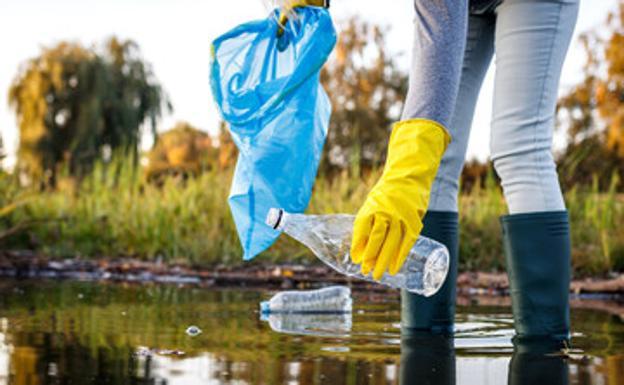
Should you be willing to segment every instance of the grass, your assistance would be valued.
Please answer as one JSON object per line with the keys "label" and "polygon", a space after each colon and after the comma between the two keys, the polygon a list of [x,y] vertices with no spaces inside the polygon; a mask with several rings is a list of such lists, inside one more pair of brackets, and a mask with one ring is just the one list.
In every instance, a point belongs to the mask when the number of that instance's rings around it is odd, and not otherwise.
{"label": "grass", "polygon": [[[162,186],[148,184],[122,160],[110,166],[98,165],[92,174],[76,186],[64,178],[55,191],[39,192],[17,188],[13,177],[4,174],[0,179],[0,247],[4,249],[35,249],[40,253],[54,257],[108,257],[129,256],[146,259],[207,265],[242,263],[241,251],[227,203],[231,172],[207,171],[198,177],[185,180],[173,177],[166,179]],[[573,263],[576,275],[602,275],[624,271],[624,196],[616,194],[618,180],[614,176],[610,190],[600,193],[596,183],[588,188],[576,188],[565,194],[572,222]],[[498,217],[506,213],[506,206],[500,190],[492,178],[488,178],[484,187],[477,187],[460,197],[461,231],[460,270],[504,270],[501,238]],[[317,213],[355,212],[380,174],[376,171],[363,178],[353,178],[348,171],[331,179],[319,177],[308,212]],[[256,259],[261,261],[288,262],[314,262],[307,250],[284,236],[271,249]],[[16,231],[3,238],[1,234],[17,227]],[[117,175],[111,171],[117,168],[121,171]]]}

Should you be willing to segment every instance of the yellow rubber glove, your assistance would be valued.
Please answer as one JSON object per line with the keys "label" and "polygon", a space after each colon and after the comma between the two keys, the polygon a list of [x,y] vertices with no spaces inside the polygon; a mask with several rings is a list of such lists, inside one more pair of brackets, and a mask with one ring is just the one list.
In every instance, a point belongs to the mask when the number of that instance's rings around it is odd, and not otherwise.
{"label": "yellow rubber glove", "polygon": [[293,9],[298,7],[311,6],[315,6],[320,7],[329,8],[330,0],[283,0],[281,3],[281,10],[279,20],[280,29],[279,27],[278,32],[279,37],[283,32],[283,27],[285,26],[289,16]]}
{"label": "yellow rubber glove", "polygon": [[372,269],[374,279],[379,280],[387,269],[392,276],[399,271],[422,230],[422,219],[427,209],[431,187],[439,166],[442,156],[450,141],[450,136],[444,127],[436,122],[424,119],[412,119],[396,123],[393,128],[388,147],[388,154],[384,170],[380,179],[369,193],[365,202],[358,212],[354,224],[351,252],[351,258],[354,263],[361,264],[362,273],[368,275]]}

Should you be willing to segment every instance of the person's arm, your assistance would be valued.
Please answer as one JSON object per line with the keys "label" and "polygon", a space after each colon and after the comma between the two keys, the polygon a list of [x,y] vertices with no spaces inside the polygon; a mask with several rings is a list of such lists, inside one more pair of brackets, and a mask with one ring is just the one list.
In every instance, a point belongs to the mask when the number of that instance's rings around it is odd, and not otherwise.
{"label": "person's arm", "polygon": [[380,279],[385,272],[395,274],[399,271],[422,229],[422,220],[428,206],[430,190],[443,154],[450,140],[446,127],[449,123],[456,103],[466,38],[468,14],[468,0],[414,0],[416,14],[414,44],[409,89],[401,121],[394,125],[388,147],[388,155],[382,176],[366,198],[355,219],[351,249],[351,259],[362,266],[362,273],[366,275],[373,271],[373,279]]}
{"label": "person's arm", "polygon": [[402,116],[402,119],[422,118],[432,120],[447,128],[450,123],[451,117],[454,110],[458,91],[464,52],[467,37],[468,9],[468,0],[414,0],[415,7],[414,34],[412,53],[412,63],[409,76],[409,87]]}

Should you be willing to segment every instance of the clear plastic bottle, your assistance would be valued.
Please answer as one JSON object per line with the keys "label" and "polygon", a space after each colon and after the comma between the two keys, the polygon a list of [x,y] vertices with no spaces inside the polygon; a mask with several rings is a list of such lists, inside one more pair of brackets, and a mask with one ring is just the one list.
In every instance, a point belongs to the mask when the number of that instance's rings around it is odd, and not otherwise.
{"label": "clear plastic bottle", "polygon": [[282,231],[311,249],[314,254],[326,264],[342,274],[349,276],[383,284],[398,289],[402,288],[414,293],[428,297],[436,293],[444,283],[449,269],[449,253],[445,246],[431,239],[421,236],[417,240],[400,271],[394,277],[386,272],[378,282],[374,280],[371,273],[365,276],[360,272],[360,266],[352,262],[349,255],[354,216],[345,214],[323,215],[309,215],[288,213],[281,209],[271,209],[267,217],[266,223],[278,231]]}
{"label": "clear plastic bottle", "polygon": [[344,286],[333,286],[316,290],[300,291],[286,291],[278,293],[269,300],[260,303],[260,309],[262,314],[277,313],[347,313],[352,311],[352,305],[351,292],[349,288]]}

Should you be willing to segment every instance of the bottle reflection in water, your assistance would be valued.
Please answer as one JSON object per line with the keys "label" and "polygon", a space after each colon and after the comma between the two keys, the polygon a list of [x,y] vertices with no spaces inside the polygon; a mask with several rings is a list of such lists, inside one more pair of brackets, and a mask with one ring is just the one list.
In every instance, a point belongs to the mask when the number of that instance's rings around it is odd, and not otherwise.
{"label": "bottle reflection in water", "polygon": [[337,314],[305,314],[283,313],[265,313],[261,315],[261,320],[267,322],[273,331],[286,334],[305,335],[327,337],[344,337],[349,335],[352,327],[352,317],[351,313]]}

